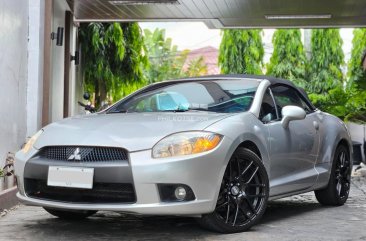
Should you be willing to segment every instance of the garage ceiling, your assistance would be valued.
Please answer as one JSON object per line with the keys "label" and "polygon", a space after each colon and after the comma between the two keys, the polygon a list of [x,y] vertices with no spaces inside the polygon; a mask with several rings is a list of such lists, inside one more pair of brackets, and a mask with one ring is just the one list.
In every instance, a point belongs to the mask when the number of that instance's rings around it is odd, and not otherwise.
{"label": "garage ceiling", "polygon": [[119,0],[115,1],[109,0],[67,0],[74,13],[75,21],[83,22],[100,21],[203,21],[211,28],[249,28],[258,27],[262,28],[281,27],[347,27],[366,26],[366,0]]}

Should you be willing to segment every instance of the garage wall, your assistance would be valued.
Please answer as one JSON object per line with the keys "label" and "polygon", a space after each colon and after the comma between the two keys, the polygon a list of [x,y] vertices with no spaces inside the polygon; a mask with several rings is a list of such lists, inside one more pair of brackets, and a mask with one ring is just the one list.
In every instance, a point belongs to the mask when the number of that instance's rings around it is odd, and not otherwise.
{"label": "garage wall", "polygon": [[[65,43],[61,46],[56,46],[56,40],[52,40],[51,51],[52,60],[51,67],[51,95],[50,99],[51,115],[50,121],[52,122],[60,120],[63,118],[64,98],[64,59]],[[57,27],[63,27],[65,30],[65,11],[69,9],[65,1],[53,0],[53,8],[52,31],[57,32]],[[65,34],[64,37],[65,40]]]}
{"label": "garage wall", "polygon": [[26,136],[27,116],[26,111],[27,55],[28,21],[28,1],[20,0],[13,0],[9,1],[0,1],[0,101],[1,105],[0,110],[0,165],[3,166],[7,152],[11,151],[13,152],[19,149],[20,145],[24,142]]}
{"label": "garage wall", "polygon": [[42,116],[42,104],[43,76],[43,67],[44,45],[44,16],[45,4],[43,0],[29,0],[29,29],[28,52],[28,64],[27,109],[27,136],[31,136],[35,133],[41,128]]}
{"label": "garage wall", "polygon": [[[83,103],[82,92],[83,94],[82,87],[82,78],[78,78],[77,76],[80,70],[80,62],[79,65],[75,65],[75,61],[70,61],[69,64],[70,69],[69,70],[69,88],[68,90],[69,94],[69,98],[68,102],[69,104],[68,108],[69,112],[68,111],[68,116],[72,116],[84,113],[83,111],[79,111],[82,110],[84,109],[80,107],[77,102],[82,101]],[[77,45],[78,40],[77,35],[78,37],[78,29],[75,24],[72,22],[70,24],[70,55],[74,56],[76,51],[80,52]]]}
{"label": "garage wall", "polygon": [[[64,109],[64,87],[65,65],[65,29],[65,11],[71,11],[66,1],[57,0],[53,0],[52,32],[57,32],[57,28],[60,27],[64,28],[64,37],[62,46],[56,46],[56,40],[53,40],[51,46],[51,70],[50,93],[50,122],[54,122],[63,119]],[[70,62],[70,72],[68,73],[69,77],[69,103],[68,110],[69,108],[68,116],[74,115],[75,111],[75,104],[77,100],[76,95],[77,88],[75,81],[75,67],[74,62]],[[76,41],[76,32],[77,28],[71,23],[70,30],[71,28],[70,37],[70,54],[74,55],[76,49],[75,45]]]}

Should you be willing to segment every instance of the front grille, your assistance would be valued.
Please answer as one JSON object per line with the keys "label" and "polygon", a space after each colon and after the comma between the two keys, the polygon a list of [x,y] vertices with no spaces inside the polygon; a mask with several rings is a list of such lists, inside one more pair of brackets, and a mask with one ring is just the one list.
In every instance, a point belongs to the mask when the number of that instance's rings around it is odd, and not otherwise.
{"label": "front grille", "polygon": [[93,189],[82,189],[72,188],[54,187],[48,186],[46,181],[34,179],[26,178],[24,182],[25,186],[25,191],[28,196],[33,198],[54,201],[66,202],[91,204],[112,203],[136,203],[136,197],[133,185],[129,183],[94,183]]}
{"label": "front grille", "polygon": [[120,148],[102,147],[88,147],[66,146],[50,146],[41,149],[39,156],[43,158],[60,161],[75,162],[99,162],[124,161],[128,160],[128,155],[126,150]]}

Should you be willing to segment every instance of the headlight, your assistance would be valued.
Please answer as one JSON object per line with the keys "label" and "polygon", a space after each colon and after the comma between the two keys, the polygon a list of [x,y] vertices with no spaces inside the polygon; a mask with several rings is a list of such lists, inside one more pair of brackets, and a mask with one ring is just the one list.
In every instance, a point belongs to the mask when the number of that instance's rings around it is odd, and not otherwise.
{"label": "headlight", "polygon": [[41,130],[39,131],[29,139],[22,149],[22,152],[26,154],[31,148],[36,141],[43,132],[43,130]]}
{"label": "headlight", "polygon": [[162,158],[167,157],[187,155],[205,152],[209,151],[215,148],[221,141],[223,136],[215,133],[207,132],[195,131],[197,132],[183,132],[174,134],[166,137],[160,141],[154,146],[152,150],[152,154],[153,158]]}

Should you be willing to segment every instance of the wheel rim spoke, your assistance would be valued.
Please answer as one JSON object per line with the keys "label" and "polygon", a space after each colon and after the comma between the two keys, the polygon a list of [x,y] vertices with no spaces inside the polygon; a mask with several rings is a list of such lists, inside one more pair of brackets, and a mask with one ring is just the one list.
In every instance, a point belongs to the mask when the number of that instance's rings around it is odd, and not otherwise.
{"label": "wheel rim spoke", "polygon": [[225,203],[224,201],[224,203],[217,206],[216,207],[216,208],[220,208],[225,206],[230,204],[229,203],[227,200]]}
{"label": "wheel rim spoke", "polygon": [[255,209],[250,201],[246,196],[245,199],[245,200],[250,209],[253,213],[255,213]]}
{"label": "wheel rim spoke", "polygon": [[235,226],[238,214],[239,210],[239,205],[237,202],[236,206],[236,210],[234,219],[233,224],[233,226]]}
{"label": "wheel rim spoke", "polygon": [[243,179],[246,172],[247,172],[253,163],[253,162],[252,160],[249,164],[244,170],[241,174],[242,175],[240,175]]}
{"label": "wheel rim spoke", "polygon": [[265,184],[247,184],[248,187],[265,187]]}
{"label": "wheel rim spoke", "polygon": [[254,198],[259,197],[263,197],[261,198],[265,197],[265,195],[260,193],[260,194],[251,195],[247,195],[247,197]]}
{"label": "wheel rim spoke", "polygon": [[336,165],[335,173],[336,183],[336,189],[338,194],[340,198],[344,198],[348,196],[350,185],[349,186],[350,180],[350,161],[348,155],[345,151],[343,151],[339,153]]}
{"label": "wheel rim spoke", "polygon": [[246,183],[246,184],[250,183],[258,171],[259,170],[259,166],[258,168],[257,166],[252,175]]}
{"label": "wheel rim spoke", "polygon": [[341,195],[341,184],[339,180],[338,181],[336,187],[337,190],[339,195]]}
{"label": "wheel rim spoke", "polygon": [[247,219],[250,219],[251,218],[250,213],[246,211],[246,210],[241,207],[240,206],[240,210]]}
{"label": "wheel rim spoke", "polygon": [[226,221],[224,222],[228,223],[229,218],[230,214],[230,204],[228,201],[227,212],[226,217]]}
{"label": "wheel rim spoke", "polygon": [[229,179],[230,183],[233,179],[232,178],[232,166],[231,161],[229,165],[230,167],[229,173],[230,173]]}

